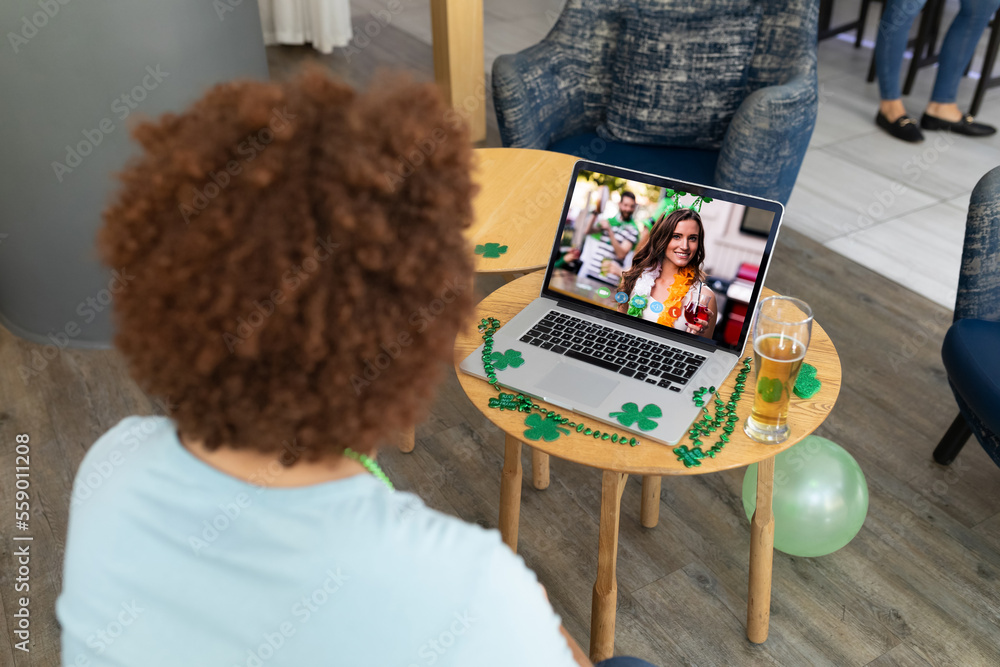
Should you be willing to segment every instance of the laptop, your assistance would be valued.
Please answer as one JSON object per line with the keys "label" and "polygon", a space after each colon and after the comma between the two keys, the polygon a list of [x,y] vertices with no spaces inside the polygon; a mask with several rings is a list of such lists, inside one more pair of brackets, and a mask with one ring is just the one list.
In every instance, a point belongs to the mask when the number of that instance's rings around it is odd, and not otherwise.
{"label": "laptop", "polygon": [[[784,210],[779,202],[581,159],[574,166],[540,296],[494,334],[494,357],[517,350],[524,364],[498,364],[499,385],[651,440],[674,445],[684,436],[701,410],[692,399],[699,387],[719,387],[739,360],[748,336]],[[464,372],[485,379],[481,346],[459,365]]]}

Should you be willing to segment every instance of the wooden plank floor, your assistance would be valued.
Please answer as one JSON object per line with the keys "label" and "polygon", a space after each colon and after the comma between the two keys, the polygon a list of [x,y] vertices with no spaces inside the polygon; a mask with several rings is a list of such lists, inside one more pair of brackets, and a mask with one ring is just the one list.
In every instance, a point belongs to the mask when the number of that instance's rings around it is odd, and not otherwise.
{"label": "wooden plank floor", "polygon": [[[836,409],[819,433],[843,445],[856,457],[867,476],[871,497],[868,519],[856,540],[840,551],[824,558],[802,559],[775,553],[771,634],[765,645],[751,645],[744,637],[749,531],[740,499],[743,470],[665,481],[658,527],[646,530],[639,523],[640,486],[630,478],[623,499],[619,564],[618,653],[638,655],[660,665],[999,665],[1000,661],[1000,471],[973,442],[949,469],[934,465],[929,453],[956,413],[940,361],[939,349],[951,313],[790,229],[783,231],[767,286],[808,300],[841,354],[845,381]],[[31,653],[14,650],[15,605],[12,521],[0,521],[0,665],[58,665],[58,633],[53,607],[59,588],[71,483],[82,456],[98,436],[127,414],[163,414],[163,406],[147,398],[128,377],[121,360],[114,351],[64,351],[45,361],[43,348],[0,331],[0,471],[13,470],[15,433],[29,433],[32,443]],[[429,505],[483,526],[496,527],[503,438],[467,400],[450,371],[430,414],[418,428],[414,453],[383,452],[383,466],[399,488],[417,492]],[[583,646],[588,646],[591,591],[596,571],[600,472],[553,459],[551,488],[536,492],[525,474],[520,527],[520,553],[537,573],[569,630]],[[319,59],[356,84],[365,83],[377,65],[405,66],[429,78],[430,49],[390,26],[349,64],[341,54]],[[296,61],[318,57],[309,49],[270,49],[273,75],[282,77]],[[14,489],[9,471],[0,480],[0,507],[11,508]],[[487,145],[498,145],[495,121],[489,108]],[[46,363],[38,375],[24,382],[19,369]],[[499,284],[484,278],[478,286],[482,294]]]}
{"label": "wooden plank floor", "polygon": [[[658,664],[738,665],[1000,665],[1000,471],[973,442],[949,469],[932,463],[929,452],[956,412],[938,358],[948,312],[790,230],[783,231],[768,286],[809,300],[841,353],[845,381],[837,407],[819,433],[842,444],[860,461],[872,495],[868,518],[859,536],[843,550],[824,558],[804,559],[776,553],[771,634],[765,645],[751,645],[744,636],[749,530],[740,499],[743,471],[665,480],[658,527],[646,530],[639,524],[640,484],[631,478],[624,494],[619,561],[618,652],[637,655]],[[14,435],[27,432],[32,437],[32,653],[13,651],[12,535],[9,521],[0,528],[3,570],[0,598],[7,630],[0,640],[0,664],[57,665],[58,635],[53,606],[58,593],[71,481],[81,458],[95,439],[123,416],[164,412],[134,385],[114,351],[64,351],[26,384],[18,373],[41,349],[0,330],[1,469],[12,469]],[[465,397],[451,372],[430,413],[417,430],[418,444],[412,455],[386,450],[380,460],[398,488],[418,493],[429,505],[483,526],[496,527],[503,437]],[[588,642],[591,589],[596,570],[600,472],[553,459],[551,488],[537,492],[524,477],[519,553],[538,574],[570,632],[585,646]],[[11,507],[13,488],[9,479],[0,484],[0,506]],[[482,279],[480,294],[498,286],[494,279]]]}

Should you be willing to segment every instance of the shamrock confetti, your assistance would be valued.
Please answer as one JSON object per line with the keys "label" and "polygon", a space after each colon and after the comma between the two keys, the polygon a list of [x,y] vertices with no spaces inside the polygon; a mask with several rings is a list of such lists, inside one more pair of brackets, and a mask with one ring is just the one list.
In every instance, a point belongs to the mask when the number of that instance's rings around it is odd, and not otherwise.
{"label": "shamrock confetti", "polygon": [[608,415],[617,419],[619,423],[626,427],[630,427],[634,422],[640,430],[647,431],[654,429],[659,425],[652,419],[662,417],[662,412],[660,408],[654,404],[648,404],[640,411],[636,403],[630,402],[623,405],[620,412],[613,412]]}
{"label": "shamrock confetti", "polygon": [[803,363],[794,386],[794,394],[800,398],[804,399],[808,399],[815,395],[820,389],[822,385],[820,381],[816,378],[817,369],[812,365],[807,363]]}
{"label": "shamrock confetti", "polygon": [[778,379],[765,377],[763,376],[758,379],[756,391],[763,401],[771,403],[777,402],[781,399],[783,388],[783,383]]}
{"label": "shamrock confetti", "polygon": [[523,434],[525,438],[536,441],[543,440],[547,442],[556,440],[562,435],[568,435],[570,431],[560,425],[562,421],[552,418],[542,417],[542,415],[537,413],[531,413],[525,420],[525,425],[529,427]]}
{"label": "shamrock confetti", "polygon": [[515,368],[519,367],[524,364],[524,360],[521,355],[521,352],[513,349],[509,349],[504,353],[494,352],[491,356],[491,360],[494,367],[498,370],[502,370],[508,367]]}
{"label": "shamrock confetti", "polygon": [[693,449],[689,449],[685,444],[672,450],[677,455],[679,460],[687,467],[701,466],[701,459],[705,456],[700,447],[696,447]]}
{"label": "shamrock confetti", "polygon": [[502,246],[497,243],[487,243],[484,245],[476,245],[475,250],[475,254],[479,255],[483,255],[484,258],[498,258],[503,254],[507,252],[508,246],[504,245]]}
{"label": "shamrock confetti", "polygon": [[517,395],[501,392],[498,397],[489,399],[488,404],[490,408],[497,408],[501,410],[522,410],[523,405],[521,400]]}

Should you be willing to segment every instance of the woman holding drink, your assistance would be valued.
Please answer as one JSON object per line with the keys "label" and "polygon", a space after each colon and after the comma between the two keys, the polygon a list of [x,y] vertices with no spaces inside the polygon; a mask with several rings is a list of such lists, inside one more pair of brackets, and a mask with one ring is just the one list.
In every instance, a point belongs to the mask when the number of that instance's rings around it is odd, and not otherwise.
{"label": "woman holding drink", "polygon": [[621,312],[701,336],[712,337],[717,317],[716,295],[704,282],[705,276],[700,268],[705,258],[704,243],[704,228],[699,213],[691,209],[681,208],[658,219],[651,231],[647,242],[640,245],[634,256],[631,268],[622,274],[619,290],[629,295],[629,300],[618,307]]}

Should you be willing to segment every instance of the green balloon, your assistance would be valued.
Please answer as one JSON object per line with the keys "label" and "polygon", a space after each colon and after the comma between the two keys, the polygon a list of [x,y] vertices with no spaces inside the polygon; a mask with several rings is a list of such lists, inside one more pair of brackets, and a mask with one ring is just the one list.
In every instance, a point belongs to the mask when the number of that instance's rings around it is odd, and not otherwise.
{"label": "green balloon", "polygon": [[[810,436],[776,456],[772,505],[774,517],[774,548],[793,556],[812,557],[830,554],[847,545],[859,533],[867,514],[869,498],[865,476],[855,459],[844,449],[830,440],[816,436]],[[743,504],[748,519],[752,518],[756,502],[757,463],[747,467],[743,483]]]}

